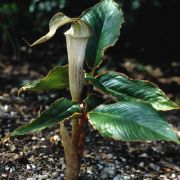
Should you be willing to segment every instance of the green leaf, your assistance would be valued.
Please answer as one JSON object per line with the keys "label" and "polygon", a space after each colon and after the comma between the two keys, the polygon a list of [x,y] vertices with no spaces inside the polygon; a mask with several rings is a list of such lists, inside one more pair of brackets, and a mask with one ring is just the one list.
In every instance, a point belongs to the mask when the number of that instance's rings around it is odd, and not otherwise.
{"label": "green leaf", "polygon": [[150,82],[142,80],[135,80],[131,79],[125,75],[115,72],[107,72],[109,73],[102,74],[96,77],[96,78],[89,76],[85,78],[90,81],[98,88],[102,91],[106,93],[116,97],[118,100],[135,101],[142,101],[148,103],[150,103],[155,109],[165,111],[175,109],[179,109],[180,107],[175,103],[170,100],[169,99],[161,89],[160,89],[154,84]]}
{"label": "green leaf", "polygon": [[90,38],[86,49],[86,58],[88,66],[92,68],[95,68],[101,64],[104,53],[107,48],[114,45],[118,39],[120,34],[120,29],[123,22],[124,22],[122,10],[120,9],[119,5],[112,0],[102,0],[101,2],[82,13],[81,17],[80,18],[90,24],[93,30],[93,34]]}
{"label": "green leaf", "polygon": [[59,28],[64,25],[68,23],[70,23],[80,20],[76,18],[70,18],[62,13],[60,12],[58,13],[52,17],[52,18],[49,23],[49,32],[45,35],[40,38],[32,44],[31,45],[27,42],[29,46],[34,46],[38,44],[43,43],[47,41],[53,37],[57,30]]}
{"label": "green leaf", "polygon": [[160,140],[173,141],[179,143],[177,137],[170,124],[166,122],[164,117],[150,105],[145,103],[135,102],[119,102],[114,104],[106,105],[101,105],[93,111],[89,113],[89,120],[95,129],[99,131],[101,135],[108,138],[112,138],[117,140],[130,141],[137,141],[156,140]]}
{"label": "green leaf", "polygon": [[85,102],[87,112],[90,112],[91,111],[98,106],[103,103],[103,98],[100,96],[96,94],[91,94],[84,100],[84,104]]}
{"label": "green leaf", "polygon": [[24,91],[28,90],[33,91],[44,91],[56,89],[61,89],[69,87],[68,69],[68,66],[62,66],[64,67],[58,66],[57,66],[49,72],[47,76],[41,79],[37,80],[35,80],[27,84],[20,88],[19,92],[18,92],[19,94]]}
{"label": "green leaf", "polygon": [[56,101],[51,105],[49,109],[41,113],[40,117],[39,117],[35,120],[18,128],[11,133],[10,136],[24,135],[25,134],[36,132],[55,124],[59,123],[59,122],[71,117],[74,116],[81,115],[78,113],[81,113],[82,109],[79,104],[75,104],[77,103],[71,101],[64,98],[63,98]]}

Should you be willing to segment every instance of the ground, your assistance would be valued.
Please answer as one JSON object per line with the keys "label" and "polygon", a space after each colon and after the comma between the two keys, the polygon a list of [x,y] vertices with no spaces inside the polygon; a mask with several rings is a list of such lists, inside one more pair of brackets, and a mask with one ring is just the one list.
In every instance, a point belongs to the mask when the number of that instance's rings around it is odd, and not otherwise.
{"label": "ground", "polygon": [[[87,133],[84,156],[82,162],[81,175],[81,179],[85,180],[92,179],[110,179],[117,180],[144,179],[148,180],[153,179],[180,179],[180,150],[179,146],[171,142],[147,142],[129,143],[113,141],[104,139],[90,127],[90,129]],[[65,166],[63,149],[61,144],[57,125],[34,134],[12,138],[8,141],[0,145],[0,179],[24,180],[25,179],[31,180],[40,179],[64,179]],[[42,73],[38,68],[27,62],[18,62],[20,61],[1,57],[0,60],[0,84],[0,139],[8,133],[23,124],[30,121],[37,116],[39,112],[47,108],[49,104],[62,94],[58,92],[38,94],[30,92],[23,94],[20,97],[16,96],[21,83],[24,83],[29,80],[41,77]],[[178,77],[173,76],[166,79],[161,73],[161,71],[158,67],[154,68],[151,66],[145,66],[142,72],[146,71],[146,76],[153,79],[153,75],[162,77],[157,77],[163,88],[163,80],[169,86],[173,83],[180,85]],[[137,69],[142,67],[136,64],[136,66],[129,61],[125,61],[121,65],[128,73],[129,69],[134,76],[141,78],[145,77],[140,73],[135,72]],[[179,120],[180,112],[176,111],[166,113],[167,120],[179,129],[180,125]],[[177,98],[175,93],[169,87],[168,94],[171,98]]]}

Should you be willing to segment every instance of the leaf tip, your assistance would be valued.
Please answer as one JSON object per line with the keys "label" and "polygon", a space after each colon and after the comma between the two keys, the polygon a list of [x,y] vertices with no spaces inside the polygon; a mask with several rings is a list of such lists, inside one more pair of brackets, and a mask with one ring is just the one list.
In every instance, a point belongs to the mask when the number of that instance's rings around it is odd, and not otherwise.
{"label": "leaf tip", "polygon": [[23,42],[24,40],[26,44],[31,47],[34,45],[32,44],[31,44],[24,38],[22,38]]}

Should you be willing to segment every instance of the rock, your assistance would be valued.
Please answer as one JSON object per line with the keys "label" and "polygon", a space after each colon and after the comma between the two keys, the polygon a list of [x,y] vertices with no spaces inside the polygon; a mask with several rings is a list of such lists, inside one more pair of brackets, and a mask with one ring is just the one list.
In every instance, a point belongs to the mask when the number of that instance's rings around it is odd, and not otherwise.
{"label": "rock", "polygon": [[156,171],[159,171],[160,169],[161,168],[157,165],[153,163],[149,163],[149,165],[148,166],[152,169]]}
{"label": "rock", "polygon": [[5,166],[5,170],[7,171],[11,168],[9,166]]}
{"label": "rock", "polygon": [[113,180],[123,180],[122,176],[120,175],[118,175],[114,177]]}
{"label": "rock", "polygon": [[62,164],[62,170],[65,170],[66,169],[66,165],[64,164]]}
{"label": "rock", "polygon": [[36,166],[33,164],[31,164],[32,169],[36,169]]}
{"label": "rock", "polygon": [[138,165],[138,166],[143,168],[144,166],[144,162],[140,162]]}
{"label": "rock", "polygon": [[177,175],[173,173],[172,175],[171,173],[171,178],[173,178],[173,180],[176,176]]}
{"label": "rock", "polygon": [[103,169],[103,165],[99,164],[97,164],[99,170],[102,170]]}
{"label": "rock", "polygon": [[39,140],[41,141],[45,141],[45,138],[43,137]]}
{"label": "rock", "polygon": [[148,157],[148,154],[147,153],[142,153],[144,154],[140,154],[139,157],[146,157],[144,158]]}
{"label": "rock", "polygon": [[92,169],[92,167],[87,167],[87,173],[92,174],[93,174]]}
{"label": "rock", "polygon": [[53,179],[54,178],[58,177],[58,173],[56,172],[55,171],[52,175]]}
{"label": "rock", "polygon": [[31,169],[30,165],[27,164],[26,167],[27,170],[30,170]]}
{"label": "rock", "polygon": [[107,159],[112,159],[113,155],[114,154],[107,154]]}
{"label": "rock", "polygon": [[124,177],[123,175],[123,180],[130,180],[132,178],[130,176],[126,175]]}
{"label": "rock", "polygon": [[47,173],[46,175],[45,173],[43,176],[42,174],[42,179],[46,180],[48,177]]}
{"label": "rock", "polygon": [[6,176],[7,178],[7,174],[3,173],[2,174],[1,176],[5,178]]}

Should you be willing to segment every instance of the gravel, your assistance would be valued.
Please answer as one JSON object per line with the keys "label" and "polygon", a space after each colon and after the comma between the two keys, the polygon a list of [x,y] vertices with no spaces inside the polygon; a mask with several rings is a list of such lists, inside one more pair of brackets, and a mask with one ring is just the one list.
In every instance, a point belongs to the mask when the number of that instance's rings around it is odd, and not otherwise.
{"label": "gravel", "polygon": [[[87,135],[84,154],[81,170],[80,179],[85,180],[97,180],[102,179],[119,180],[142,179],[146,180],[155,179],[169,179],[180,180],[180,149],[178,145],[170,142],[147,142],[129,143],[113,141],[104,139],[90,127],[89,128]],[[0,145],[0,179],[25,180],[44,180],[48,179],[59,180],[64,179],[66,166],[65,163],[63,150],[60,139],[58,126],[55,126],[34,134],[11,138],[10,140]],[[2,74],[3,78],[11,77],[10,83],[0,87],[0,138],[5,136],[5,135],[21,125],[28,122],[37,116],[39,111],[44,109],[58,97],[61,96],[59,92],[41,94],[36,95],[33,93],[24,93],[21,97],[17,97],[18,86],[26,76],[25,72],[18,74],[16,70],[16,76],[9,76],[12,74]],[[180,127],[179,121],[180,113],[176,111],[173,111],[167,115],[167,119],[177,127]],[[36,78],[40,76],[36,71],[31,78]],[[30,72],[32,70],[27,68],[25,69]]]}

